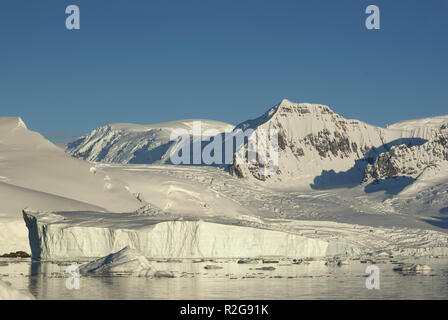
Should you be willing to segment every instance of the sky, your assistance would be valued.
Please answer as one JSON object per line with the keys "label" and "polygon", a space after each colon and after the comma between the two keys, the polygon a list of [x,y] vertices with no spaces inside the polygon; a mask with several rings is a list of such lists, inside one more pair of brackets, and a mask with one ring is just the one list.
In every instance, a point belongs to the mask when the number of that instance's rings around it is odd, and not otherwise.
{"label": "sky", "polygon": [[[219,120],[234,124],[257,117],[284,98],[294,101],[326,104],[343,116],[382,126],[400,120],[448,114],[448,1],[444,0],[324,0],[169,0],[41,0],[37,1],[1,0],[0,8],[0,116],[21,116],[31,130],[38,131],[51,139],[70,139],[104,124],[123,122],[146,124],[180,119],[197,118]],[[372,3],[380,8],[380,30],[367,30],[365,8]],[[65,8],[76,4],[80,9],[80,30],[67,30]]]}

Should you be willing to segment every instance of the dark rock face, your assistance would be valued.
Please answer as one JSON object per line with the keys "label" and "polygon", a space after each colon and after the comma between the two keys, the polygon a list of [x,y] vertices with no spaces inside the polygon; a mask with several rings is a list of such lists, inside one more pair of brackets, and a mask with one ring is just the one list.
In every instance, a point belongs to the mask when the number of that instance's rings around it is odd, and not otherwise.
{"label": "dark rock face", "polygon": [[438,165],[443,162],[448,160],[448,131],[442,126],[439,133],[431,140],[421,145],[415,146],[410,146],[403,144],[391,147],[389,151],[382,154],[371,164],[366,167],[364,178],[364,182],[372,179],[379,180],[393,178],[400,176],[415,178],[427,168],[432,168],[437,170]]}
{"label": "dark rock face", "polygon": [[305,154],[303,148],[295,146],[296,145],[291,145],[291,150],[296,157],[303,157]]}
{"label": "dark rock face", "polygon": [[0,254],[0,258],[30,258],[31,256],[27,253],[23,251],[16,251],[18,252],[13,252],[1,255]]}
{"label": "dark rock face", "polygon": [[[371,170],[371,172],[370,176],[373,178],[377,180],[382,178],[383,177],[394,177],[398,175],[400,171],[398,167],[394,164],[393,159],[391,154],[381,154],[377,159],[375,162],[375,170]],[[367,179],[365,178],[365,180],[369,180]]]}
{"label": "dark rock face", "polygon": [[287,145],[288,145],[286,139],[285,134],[282,132],[278,134],[278,146],[280,150],[285,150]]}
{"label": "dark rock face", "polygon": [[233,163],[230,167],[229,165],[229,172],[230,174],[239,178],[243,178],[244,176],[242,172],[242,170],[239,164],[237,163],[236,162],[236,157],[234,153],[233,158]]}
{"label": "dark rock face", "polygon": [[[350,142],[349,137],[345,136],[340,133],[336,131],[331,135],[328,129],[319,132],[317,135],[309,134],[303,139],[305,145],[310,146],[316,149],[321,157],[324,158],[328,157],[331,155],[342,158],[347,157],[353,152],[357,153],[357,146],[356,142]],[[355,147],[352,149],[353,145]]]}

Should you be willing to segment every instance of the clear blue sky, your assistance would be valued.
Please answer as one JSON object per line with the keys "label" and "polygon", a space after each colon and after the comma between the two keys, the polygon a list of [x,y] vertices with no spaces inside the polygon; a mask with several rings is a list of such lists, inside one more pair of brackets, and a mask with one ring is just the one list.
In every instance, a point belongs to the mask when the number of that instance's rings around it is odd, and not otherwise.
{"label": "clear blue sky", "polygon": [[[403,119],[448,114],[448,0],[368,0],[307,0],[126,0],[42,0],[36,1],[2,0],[0,4],[0,116],[21,116],[30,128],[53,138],[87,132],[101,125],[117,122],[152,123],[185,118],[209,118],[235,124],[260,115],[283,98],[292,100],[326,104],[345,117],[357,118],[376,125],[382,125]],[[65,27],[65,7],[71,4],[79,5],[81,12],[81,31],[68,31]],[[365,28],[365,9],[370,4],[377,4],[381,10],[381,31],[370,31]]]}

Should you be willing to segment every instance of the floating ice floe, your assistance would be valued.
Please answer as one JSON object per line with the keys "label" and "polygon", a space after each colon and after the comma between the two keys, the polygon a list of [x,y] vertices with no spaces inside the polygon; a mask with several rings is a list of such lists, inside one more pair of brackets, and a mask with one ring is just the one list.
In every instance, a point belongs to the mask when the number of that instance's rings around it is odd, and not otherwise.
{"label": "floating ice floe", "polygon": [[137,251],[128,247],[126,247],[121,250],[94,261],[90,262],[79,267],[80,274],[130,274],[139,276],[154,277],[161,277],[171,275],[165,272],[160,272],[154,269],[146,258]]}
{"label": "floating ice floe", "polygon": [[267,266],[269,267],[263,267],[255,268],[255,270],[270,271],[276,270],[276,268],[271,266]]}
{"label": "floating ice floe", "polygon": [[259,260],[255,259],[240,259],[236,262],[239,264],[258,264],[259,262]]}
{"label": "floating ice floe", "polygon": [[309,261],[307,261],[303,259],[293,259],[292,262],[292,264],[298,264],[296,265],[301,264],[309,264]]}
{"label": "floating ice floe", "polygon": [[431,267],[427,266],[429,265],[415,264],[405,264],[394,268],[393,271],[402,272],[413,272],[417,273],[422,272],[427,272],[431,271]]}
{"label": "floating ice floe", "polygon": [[348,262],[346,261],[344,261],[336,257],[332,257],[325,262],[325,266],[337,266],[348,265]]}
{"label": "floating ice floe", "polygon": [[223,267],[214,265],[208,265],[204,266],[204,269],[208,270],[212,270],[223,269]]}

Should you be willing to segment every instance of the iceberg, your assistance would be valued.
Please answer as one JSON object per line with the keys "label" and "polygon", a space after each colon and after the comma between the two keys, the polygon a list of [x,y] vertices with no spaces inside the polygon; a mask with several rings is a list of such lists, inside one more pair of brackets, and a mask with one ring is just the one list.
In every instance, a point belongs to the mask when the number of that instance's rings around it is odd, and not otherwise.
{"label": "iceberg", "polygon": [[148,260],[136,250],[129,247],[126,247],[121,250],[94,261],[84,264],[79,267],[79,272],[82,274],[111,274],[115,273],[126,274],[136,274],[140,276],[149,276],[154,273],[154,271]]}
{"label": "iceberg", "polygon": [[431,271],[431,267],[427,265],[417,264],[403,264],[405,265],[401,265],[393,269],[393,271],[402,272],[413,272],[418,273],[422,272],[423,273]]}

